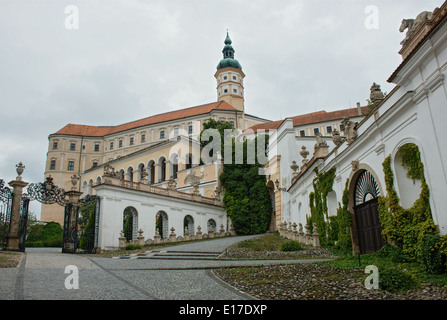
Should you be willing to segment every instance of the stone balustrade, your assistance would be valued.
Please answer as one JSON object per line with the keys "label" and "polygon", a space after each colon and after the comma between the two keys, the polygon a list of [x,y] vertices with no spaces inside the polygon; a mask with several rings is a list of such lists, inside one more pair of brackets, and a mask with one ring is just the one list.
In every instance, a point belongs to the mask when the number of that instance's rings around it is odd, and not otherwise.
{"label": "stone balustrade", "polygon": [[145,240],[143,234],[143,229],[138,231],[139,235],[136,240],[132,241],[127,241],[122,230],[119,239],[119,249],[124,249],[129,244],[136,244],[142,246],[155,244],[170,243],[187,241],[207,239],[233,236],[237,235],[232,225],[229,231],[225,231],[224,225],[221,225],[219,232],[215,232],[211,226],[208,234],[203,234],[200,227],[198,225],[196,234],[190,234],[186,227],[183,236],[177,236],[173,227],[170,230],[171,232],[167,238],[161,238],[157,229],[156,233],[153,240],[149,238]]}
{"label": "stone balustrade", "polygon": [[164,188],[157,186],[150,185],[142,182],[134,182],[121,179],[114,177],[104,175],[101,184],[103,184],[122,187],[126,188],[145,192],[149,193],[162,195],[185,200],[200,202],[204,203],[218,206],[223,207],[222,201],[217,197],[213,198],[209,198],[198,194],[181,192],[174,189]]}
{"label": "stone balustrade", "polygon": [[[315,222],[313,225],[313,229],[311,234],[310,230],[310,226],[305,224],[305,233],[303,230],[303,226],[300,222],[298,225],[294,222],[284,222],[280,224],[280,228],[279,229],[280,235],[288,239],[297,241],[297,242],[305,244],[314,246],[315,248],[320,247],[320,238]],[[297,231],[297,226],[299,228]]]}

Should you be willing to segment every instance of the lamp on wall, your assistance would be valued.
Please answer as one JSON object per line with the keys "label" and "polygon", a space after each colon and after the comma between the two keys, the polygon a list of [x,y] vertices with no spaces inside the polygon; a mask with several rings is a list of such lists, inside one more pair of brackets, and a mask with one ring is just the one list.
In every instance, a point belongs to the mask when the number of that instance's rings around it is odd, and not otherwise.
{"label": "lamp on wall", "polygon": [[286,191],[286,188],[280,188],[280,183],[278,179],[276,179],[275,183],[277,190],[284,191]]}

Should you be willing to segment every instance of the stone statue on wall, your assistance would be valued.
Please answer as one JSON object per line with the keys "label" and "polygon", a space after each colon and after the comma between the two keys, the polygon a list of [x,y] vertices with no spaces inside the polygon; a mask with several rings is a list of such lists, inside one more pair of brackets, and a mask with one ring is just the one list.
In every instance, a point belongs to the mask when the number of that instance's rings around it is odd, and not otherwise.
{"label": "stone statue on wall", "polygon": [[140,173],[141,177],[141,181],[144,183],[148,182],[147,181],[148,173],[146,169],[147,168],[142,168]]}
{"label": "stone statue on wall", "polygon": [[191,172],[185,177],[184,182],[186,184],[192,185],[199,184],[204,177],[204,176],[203,172],[201,176],[196,175],[195,170],[191,170]]}
{"label": "stone statue on wall", "polygon": [[404,45],[411,39],[413,35],[415,30],[423,23],[427,21],[432,19],[433,13],[428,11],[423,11],[414,19],[403,19],[400,27],[399,30],[401,32],[407,31],[406,35],[404,39],[404,40],[399,44]]}
{"label": "stone statue on wall", "polygon": [[109,177],[115,178],[119,178],[120,177],[119,172],[116,172],[114,168],[109,164],[111,163],[106,163],[104,166],[104,176]]}
{"label": "stone statue on wall", "polygon": [[342,121],[342,123],[344,127],[343,131],[348,145],[352,143],[357,137],[357,133],[355,127],[355,123],[349,120],[349,118],[344,118]]}
{"label": "stone statue on wall", "polygon": [[302,163],[303,164],[302,168],[307,164],[309,160],[307,158],[308,154],[309,156],[309,152],[308,149],[307,151],[305,146],[302,146],[300,153],[300,154],[303,158]]}
{"label": "stone statue on wall", "polygon": [[316,139],[316,143],[314,147],[315,150],[319,149],[321,147],[327,147],[327,143],[322,138],[322,134],[319,132],[315,135]]}
{"label": "stone statue on wall", "polygon": [[375,105],[377,105],[384,99],[384,95],[381,90],[379,85],[374,82],[371,87],[370,90],[370,98],[371,102]]}
{"label": "stone statue on wall", "polygon": [[171,178],[169,179],[167,188],[170,190],[176,190],[177,184],[175,179],[171,176]]}
{"label": "stone statue on wall", "polygon": [[333,136],[332,140],[336,146],[338,146],[342,143],[343,139],[340,135],[340,134],[335,128],[332,133],[332,138]]}

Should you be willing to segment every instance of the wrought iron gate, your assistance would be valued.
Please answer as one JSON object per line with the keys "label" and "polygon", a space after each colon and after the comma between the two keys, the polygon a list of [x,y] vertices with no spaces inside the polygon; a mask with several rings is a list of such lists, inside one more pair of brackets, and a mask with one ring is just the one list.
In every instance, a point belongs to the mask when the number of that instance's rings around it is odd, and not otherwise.
{"label": "wrought iron gate", "polygon": [[[0,178],[0,233],[1,247],[6,248],[8,241],[8,235],[10,231],[12,211],[13,204],[14,194],[10,188],[6,186],[4,180]],[[23,252],[25,251],[25,247],[27,231],[28,212],[30,200],[25,193],[22,197],[20,209],[20,213],[18,229],[19,243],[19,250]]]}
{"label": "wrought iron gate", "polygon": [[[87,196],[75,202],[70,202],[66,195],[70,193],[54,185],[51,177],[47,177],[45,182],[34,184],[28,186],[29,199],[38,201],[44,204],[57,204],[64,207],[64,221],[63,232],[62,253],[75,253],[79,251],[86,252],[95,252],[98,245],[99,211],[99,198],[95,196]],[[79,230],[79,219],[80,207],[95,204],[93,216],[88,220],[91,224],[84,225]],[[88,226],[88,232],[84,229]],[[81,239],[81,246],[78,245]]]}
{"label": "wrought iron gate", "polygon": [[[72,230],[67,230],[67,236],[69,236],[71,231],[71,237],[66,240],[71,241],[76,245],[74,251],[90,253],[95,253],[98,246],[99,216],[100,210],[100,198],[92,195],[88,195],[79,201],[79,206],[70,212],[78,211],[76,213],[76,231]],[[69,214],[66,210],[66,219]]]}
{"label": "wrought iron gate", "polygon": [[13,195],[11,189],[5,186],[4,180],[0,179],[0,239],[2,248],[6,247],[11,217]]}
{"label": "wrought iron gate", "polygon": [[26,241],[28,222],[28,215],[30,199],[25,196],[24,198],[22,195],[21,207],[20,212],[19,233],[19,249],[21,252],[25,252],[26,245]]}
{"label": "wrought iron gate", "polygon": [[[53,184],[53,179],[51,176],[47,177],[43,183],[32,183],[27,186],[27,193],[23,193],[23,188],[28,184],[23,182],[21,176],[25,167],[21,162],[16,166],[18,175],[14,183],[10,182],[14,189],[7,187],[3,179],[0,179],[0,245],[2,248],[11,247],[7,250],[18,250],[25,252],[27,232],[29,203],[33,200],[36,200],[43,204],[57,204],[65,208],[64,215],[63,238],[62,252],[67,253],[75,253],[79,246],[78,240],[81,240],[81,249],[85,252],[95,252],[98,245],[99,213],[99,198],[95,196],[87,196],[81,199],[78,199],[83,193],[75,190],[80,176],[73,175],[71,181],[73,185],[72,190],[67,192]],[[88,216],[84,220],[86,223],[82,225],[80,230],[78,222],[80,209],[83,206],[90,206],[90,210]],[[14,193],[17,197],[21,197],[20,208],[20,213],[14,201]]]}

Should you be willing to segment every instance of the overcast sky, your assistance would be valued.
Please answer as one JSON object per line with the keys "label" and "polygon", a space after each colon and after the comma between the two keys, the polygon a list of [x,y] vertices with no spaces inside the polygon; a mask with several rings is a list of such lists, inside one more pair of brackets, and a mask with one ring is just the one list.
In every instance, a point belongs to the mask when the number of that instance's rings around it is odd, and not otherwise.
{"label": "overcast sky", "polygon": [[[442,6],[443,0],[385,0],[377,1],[347,0],[174,0],[50,1],[0,0],[0,178],[8,182],[16,177],[15,164],[21,161],[25,164],[24,180],[28,182],[43,181],[44,167],[48,145],[48,136],[69,123],[93,125],[116,125],[164,112],[217,101],[214,74],[222,53],[227,28],[233,43],[235,57],[241,64],[245,75],[245,107],[247,113],[273,120],[321,110],[331,111],[365,104],[372,83],[376,82],[388,93],[394,86],[385,82],[402,60],[398,53],[404,34],[398,31],[402,18],[415,18],[419,12]],[[76,26],[75,11],[65,9],[72,4],[78,11],[78,29],[69,29]],[[33,205],[31,210],[40,215],[39,206]]]}

